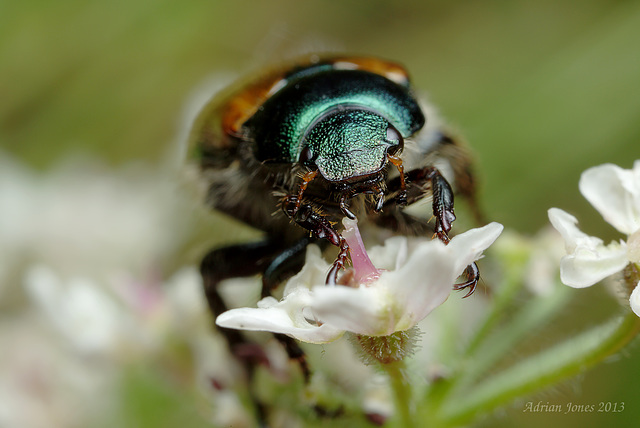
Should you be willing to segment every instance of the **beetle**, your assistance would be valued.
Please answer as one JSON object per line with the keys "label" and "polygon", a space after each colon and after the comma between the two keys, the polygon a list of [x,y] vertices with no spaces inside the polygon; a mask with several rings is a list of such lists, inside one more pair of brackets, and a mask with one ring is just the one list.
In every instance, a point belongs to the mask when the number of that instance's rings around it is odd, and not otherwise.
{"label": "beetle", "polygon": [[[472,176],[470,155],[457,138],[441,125],[432,108],[417,99],[407,72],[400,64],[378,58],[337,55],[309,55],[244,80],[216,96],[204,107],[194,122],[190,136],[192,161],[205,183],[205,203],[211,208],[234,217],[264,232],[264,239],[258,242],[217,248],[205,255],[200,267],[207,299],[214,316],[228,309],[216,288],[223,279],[262,274],[262,296],[266,296],[283,280],[299,271],[304,263],[306,247],[313,242],[336,246],[338,253],[326,278],[327,285],[336,284],[340,272],[348,262],[349,247],[336,226],[343,217],[358,218],[360,224],[407,235],[433,235],[447,244],[454,217],[453,183],[457,192],[469,199],[474,207],[475,183]],[[465,269],[463,282],[454,285],[454,289],[469,289],[466,297],[473,293],[479,278],[478,267],[474,264]],[[409,213],[409,207],[430,197],[434,222]],[[302,352],[291,338],[277,334],[292,358],[302,359]],[[245,343],[238,331],[221,328],[232,348]],[[309,368],[302,366],[307,378]]]}

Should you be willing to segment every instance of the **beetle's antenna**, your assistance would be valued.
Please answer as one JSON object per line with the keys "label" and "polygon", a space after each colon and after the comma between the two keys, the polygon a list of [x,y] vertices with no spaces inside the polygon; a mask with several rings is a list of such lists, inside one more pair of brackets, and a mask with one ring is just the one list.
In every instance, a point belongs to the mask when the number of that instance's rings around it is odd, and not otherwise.
{"label": "beetle's antenna", "polygon": [[308,185],[318,174],[318,170],[312,170],[305,174],[302,178],[302,182],[298,191],[297,199],[294,211],[294,213],[297,212],[300,207],[302,199],[302,195],[303,195]]}
{"label": "beetle's antenna", "polygon": [[402,160],[400,157],[391,154],[387,154],[387,157],[390,163],[392,163],[398,170],[400,177],[400,192],[397,197],[398,205],[402,206],[406,205],[407,201],[406,183],[404,173],[404,168]]}

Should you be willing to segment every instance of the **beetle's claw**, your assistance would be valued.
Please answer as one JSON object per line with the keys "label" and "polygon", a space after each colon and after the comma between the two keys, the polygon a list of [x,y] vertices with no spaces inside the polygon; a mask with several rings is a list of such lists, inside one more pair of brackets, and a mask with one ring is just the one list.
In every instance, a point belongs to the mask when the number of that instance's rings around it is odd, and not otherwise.
{"label": "beetle's claw", "polygon": [[450,242],[450,238],[448,236],[448,232],[449,232],[451,228],[450,224],[449,223],[448,227],[444,227],[442,222],[439,217],[436,217],[435,234],[433,234],[439,238],[443,243],[447,244]]}
{"label": "beetle's claw", "polygon": [[477,286],[480,276],[479,270],[475,262],[465,268],[463,274],[467,278],[465,282],[453,285],[453,289],[457,291],[469,288],[469,292],[462,298],[467,298],[473,294]]}
{"label": "beetle's claw", "polygon": [[347,195],[343,195],[340,200],[340,207],[341,211],[344,215],[350,219],[354,220],[356,219],[356,215],[350,210],[347,201]]}
{"label": "beetle's claw", "polygon": [[337,285],[338,274],[341,269],[344,269],[348,258],[348,252],[349,248],[346,240],[342,240],[340,247],[340,252],[337,257],[328,273],[326,280],[326,285],[333,286]]}
{"label": "beetle's claw", "polygon": [[331,286],[335,286],[337,283],[337,278],[340,268],[337,263],[338,262],[334,262],[326,278],[326,285]]}
{"label": "beetle's claw", "polygon": [[456,218],[452,211],[443,211],[436,216],[436,223],[435,230],[440,239],[444,241],[449,241],[448,235],[452,227],[452,223]]}

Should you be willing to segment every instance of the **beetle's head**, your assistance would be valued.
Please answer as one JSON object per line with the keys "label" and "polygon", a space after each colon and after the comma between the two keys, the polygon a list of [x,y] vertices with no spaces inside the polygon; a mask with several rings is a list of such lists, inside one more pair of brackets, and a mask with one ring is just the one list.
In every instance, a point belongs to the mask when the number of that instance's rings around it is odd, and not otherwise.
{"label": "beetle's head", "polygon": [[342,107],[324,115],[312,125],[304,137],[303,144],[299,159],[301,164],[311,169],[315,169],[329,182],[337,183],[358,181],[381,173],[387,164],[389,156],[400,152],[403,148],[403,139],[399,131],[383,117],[371,111],[360,108],[348,108]]}

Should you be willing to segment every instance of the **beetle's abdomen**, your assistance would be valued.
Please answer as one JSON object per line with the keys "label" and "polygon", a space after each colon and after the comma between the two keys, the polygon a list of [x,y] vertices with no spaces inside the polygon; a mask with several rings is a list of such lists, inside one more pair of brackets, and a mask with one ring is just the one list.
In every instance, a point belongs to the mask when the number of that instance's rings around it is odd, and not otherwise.
{"label": "beetle's abdomen", "polygon": [[302,140],[304,136],[314,123],[326,113],[333,110],[354,108],[373,112],[385,118],[406,138],[424,126],[425,118],[418,104],[406,85],[401,85],[378,74],[362,70],[338,70],[327,67],[313,67],[299,70],[286,79],[284,86],[267,99],[243,125],[243,137],[255,144],[255,158],[260,161],[283,163],[296,162],[300,153]]}

